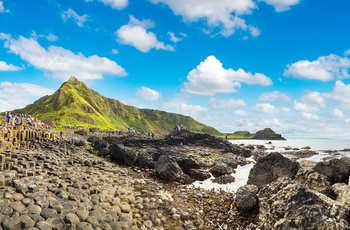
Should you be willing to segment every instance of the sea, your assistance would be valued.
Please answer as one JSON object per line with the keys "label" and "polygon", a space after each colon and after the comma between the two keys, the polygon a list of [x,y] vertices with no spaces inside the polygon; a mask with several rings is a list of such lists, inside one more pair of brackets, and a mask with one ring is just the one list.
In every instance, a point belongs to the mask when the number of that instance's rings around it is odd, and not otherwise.
{"label": "sea", "polygon": [[[308,149],[317,152],[318,154],[304,159],[315,161],[317,162],[322,161],[322,159],[331,155],[335,153],[337,157],[341,157],[345,156],[350,157],[350,139],[299,139],[277,140],[254,140],[241,139],[237,140],[229,140],[232,144],[255,145],[264,145],[268,152],[280,152],[284,155],[288,157],[288,149]],[[250,158],[251,163],[246,165],[237,167],[234,174],[232,174],[235,178],[235,182],[226,184],[219,184],[212,182],[213,177],[203,181],[197,181],[192,184],[192,186],[207,189],[221,189],[228,192],[236,192],[238,188],[246,184],[248,179],[249,173],[255,162],[253,158]]]}

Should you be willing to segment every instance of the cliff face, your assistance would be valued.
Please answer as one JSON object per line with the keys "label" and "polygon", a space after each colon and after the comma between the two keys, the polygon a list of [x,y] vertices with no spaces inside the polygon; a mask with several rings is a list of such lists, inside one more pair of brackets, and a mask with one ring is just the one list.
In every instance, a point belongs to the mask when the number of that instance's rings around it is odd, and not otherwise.
{"label": "cliff face", "polygon": [[33,116],[38,118],[46,123],[57,127],[66,126],[83,126],[87,128],[99,128],[105,130],[126,130],[130,127],[134,127],[137,131],[144,132],[163,133],[168,132],[173,129],[176,124],[181,124],[194,131],[205,132],[214,135],[220,135],[220,132],[211,127],[198,122],[191,117],[157,110],[145,109],[139,109],[135,107],[124,104],[117,100],[105,97],[95,91],[88,88],[85,84],[72,76],[67,82],[63,83],[59,89],[52,95],[42,97],[33,103],[22,109],[16,110],[16,112],[25,113],[29,113]]}

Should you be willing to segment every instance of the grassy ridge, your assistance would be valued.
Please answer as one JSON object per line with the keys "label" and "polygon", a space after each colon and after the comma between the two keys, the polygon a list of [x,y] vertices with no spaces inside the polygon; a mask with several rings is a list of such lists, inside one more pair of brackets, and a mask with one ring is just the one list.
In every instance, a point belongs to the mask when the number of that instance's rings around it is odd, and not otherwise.
{"label": "grassy ridge", "polygon": [[[227,134],[227,137],[228,139],[253,139],[272,140],[284,140],[284,138],[279,134],[275,133],[272,129],[268,128],[265,128],[265,129],[257,131],[256,133],[251,134],[250,132],[246,131],[237,131],[231,134]],[[225,137],[226,137],[226,136],[222,136]]]}
{"label": "grassy ridge", "polygon": [[90,89],[83,83],[79,81],[73,76],[67,82],[63,83],[59,89],[52,95],[43,97],[22,109],[16,110],[16,112],[29,113],[33,116],[38,118],[43,121],[56,127],[60,127],[67,125],[83,126],[87,128],[97,128],[105,130],[120,130],[124,131],[133,126],[137,130],[143,132],[148,132],[161,133],[168,132],[173,129],[175,124],[181,124],[194,131],[205,132],[214,135],[219,135],[222,133],[211,127],[198,122],[188,116],[156,110],[146,109],[139,109],[135,107],[124,104],[117,100],[104,97],[97,92]]}

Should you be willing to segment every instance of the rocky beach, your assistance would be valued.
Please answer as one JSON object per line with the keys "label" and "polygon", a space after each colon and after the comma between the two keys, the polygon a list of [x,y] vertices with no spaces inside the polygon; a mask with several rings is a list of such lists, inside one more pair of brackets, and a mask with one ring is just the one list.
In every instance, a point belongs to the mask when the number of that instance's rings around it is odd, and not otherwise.
{"label": "rocky beach", "polygon": [[[267,153],[262,146],[234,145],[225,140],[206,134],[184,130],[172,133],[165,137],[151,138],[140,136],[130,138],[127,134],[112,132],[92,132],[85,130],[64,132],[61,139],[58,132],[46,130],[44,126],[34,129],[25,124],[15,126],[3,124],[0,133],[1,170],[0,175],[0,229],[349,229],[350,191],[348,184],[350,168],[350,158],[331,158],[320,162],[302,161],[298,162],[285,157],[279,153]],[[190,186],[192,182],[213,177],[214,182],[226,184],[235,180],[232,174],[238,166],[248,164],[252,156],[257,161],[250,173],[247,185],[241,187],[235,194],[231,192],[199,189]]]}

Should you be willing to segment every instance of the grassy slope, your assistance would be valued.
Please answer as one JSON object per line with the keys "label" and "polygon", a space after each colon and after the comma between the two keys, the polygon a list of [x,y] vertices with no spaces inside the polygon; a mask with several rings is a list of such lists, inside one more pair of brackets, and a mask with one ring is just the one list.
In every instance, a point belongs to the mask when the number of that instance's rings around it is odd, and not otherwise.
{"label": "grassy slope", "polygon": [[182,124],[192,130],[209,133],[215,135],[220,135],[220,132],[213,128],[200,123],[188,116],[184,116],[179,114],[169,113],[162,111],[146,109],[139,109],[135,107],[126,105],[116,100],[104,97],[95,91],[88,88],[84,83],[80,82],[75,78],[71,78],[68,82],[63,83],[61,87],[52,95],[41,98],[32,104],[16,112],[28,113],[44,121],[57,127],[61,127],[64,125],[70,125],[83,126],[87,128],[96,127],[105,130],[127,130],[128,127],[134,127],[137,131],[160,133],[167,132],[173,129],[175,124]]}

